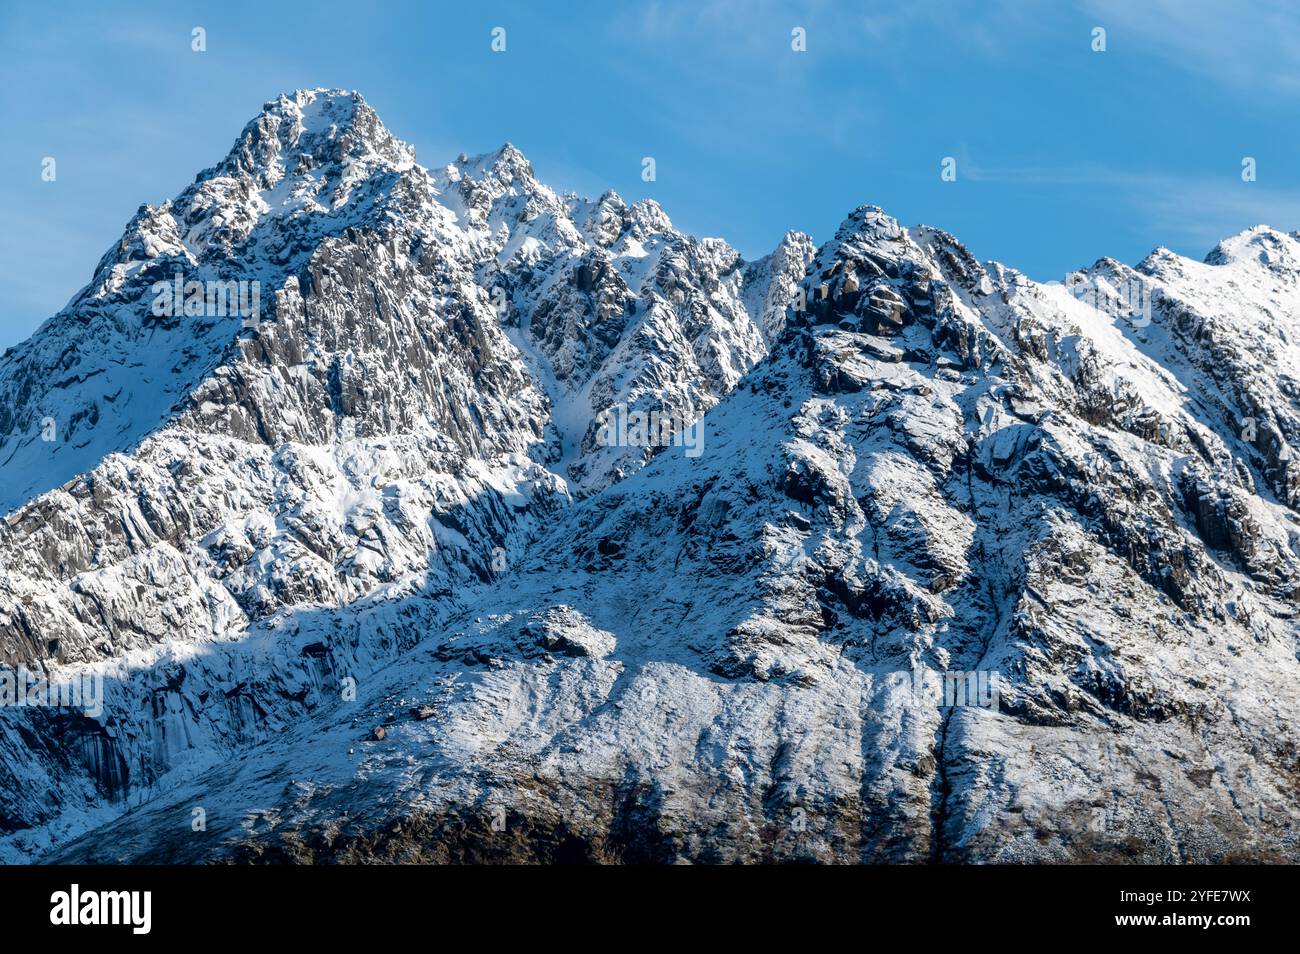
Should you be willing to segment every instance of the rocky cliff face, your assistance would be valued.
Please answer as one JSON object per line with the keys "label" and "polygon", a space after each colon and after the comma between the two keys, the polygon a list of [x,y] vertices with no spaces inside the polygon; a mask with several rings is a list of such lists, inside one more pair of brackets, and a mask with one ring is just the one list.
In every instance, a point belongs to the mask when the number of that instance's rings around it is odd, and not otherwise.
{"label": "rocky cliff face", "polygon": [[[31,340],[0,359],[0,465],[6,514],[0,540],[0,652],[9,666],[104,677],[104,710],[0,709],[0,854],[15,860],[685,860],[960,861],[1296,859],[1297,855],[1297,473],[1298,239],[1262,227],[1225,241],[1201,264],[1159,250],[1135,269],[1105,259],[1063,285],[1042,285],[971,256],[953,237],[861,207],[821,249],[794,232],[766,259],[748,263],[722,241],[682,236],[655,203],[555,195],[512,146],[427,173],[356,95],[313,90],[269,103],[225,160],[161,210],[144,207],[84,290]],[[261,315],[153,315],[155,282],[258,280]],[[700,424],[703,450],[605,445],[600,425],[612,408]]]}

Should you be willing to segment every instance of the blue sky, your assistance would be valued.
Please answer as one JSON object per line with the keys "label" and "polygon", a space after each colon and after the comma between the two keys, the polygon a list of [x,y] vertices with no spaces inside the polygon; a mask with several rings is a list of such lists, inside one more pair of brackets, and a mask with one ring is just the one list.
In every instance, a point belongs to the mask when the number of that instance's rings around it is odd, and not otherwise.
{"label": "blue sky", "polygon": [[[140,203],[169,199],[222,157],[265,100],[298,87],[357,88],[426,166],[515,142],[550,186],[596,196],[610,186],[629,198],[654,197],[685,232],[724,237],[751,258],[769,252],[789,227],[825,241],[851,208],[870,201],[908,224],[927,223],[955,233],[980,259],[996,259],[1046,281],[1107,254],[1132,264],[1159,244],[1201,258],[1219,238],[1261,221],[1289,231],[1300,227],[1300,15],[1282,3],[1185,0],[1047,2],[876,3],[649,2],[391,3],[28,3],[0,2],[0,348],[25,338],[79,289]],[[643,156],[656,157],[657,181],[640,180]],[[1256,158],[1258,181],[1242,182],[1242,157]],[[190,50],[195,25],[207,30],[207,52]],[[505,27],[507,51],[492,53],[491,30]],[[941,162],[957,158],[957,182],[941,181]],[[807,52],[791,50],[792,28],[806,30]],[[57,160],[57,181],[41,181],[45,156]],[[1106,29],[1106,52],[1091,50],[1096,26]]]}

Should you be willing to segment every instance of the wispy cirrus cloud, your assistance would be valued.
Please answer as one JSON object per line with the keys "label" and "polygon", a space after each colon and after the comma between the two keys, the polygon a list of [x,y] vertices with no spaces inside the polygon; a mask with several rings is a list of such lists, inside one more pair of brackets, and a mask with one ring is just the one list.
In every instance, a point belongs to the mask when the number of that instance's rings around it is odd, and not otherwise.
{"label": "wispy cirrus cloud", "polygon": [[1139,48],[1162,58],[1166,63],[1240,89],[1256,89],[1262,94],[1300,94],[1300,7],[1290,0],[1240,0],[1231,4],[1208,0],[1085,0],[1082,8],[1107,29],[1110,49]]}
{"label": "wispy cirrus cloud", "polygon": [[1095,188],[1100,199],[1123,202],[1150,230],[1164,236],[1167,245],[1209,249],[1225,237],[1262,223],[1287,232],[1300,228],[1300,187],[1275,187],[1257,181],[1245,182],[1232,169],[1219,176],[1133,170],[1094,163],[988,166],[965,156],[960,159],[962,175],[968,182],[1068,188]]}
{"label": "wispy cirrus cloud", "polygon": [[1135,191],[1134,198],[1145,211],[1154,228],[1188,245],[1209,248],[1225,237],[1255,225],[1263,224],[1285,231],[1300,229],[1300,189],[1282,189],[1260,186],[1256,183],[1240,183],[1239,187],[1216,181],[1170,178],[1155,188]]}

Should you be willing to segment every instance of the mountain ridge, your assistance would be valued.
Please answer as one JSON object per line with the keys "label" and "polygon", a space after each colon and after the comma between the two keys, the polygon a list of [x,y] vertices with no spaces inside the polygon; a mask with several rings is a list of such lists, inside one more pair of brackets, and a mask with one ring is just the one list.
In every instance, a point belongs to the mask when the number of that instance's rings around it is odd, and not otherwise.
{"label": "mountain ridge", "polygon": [[[100,719],[0,710],[0,857],[72,860],[731,860],[988,861],[1295,857],[1295,603],[1300,590],[1297,440],[1296,237],[1261,227],[1225,240],[1200,264],[1158,250],[1134,268],[1102,258],[1073,285],[1042,285],[996,263],[980,263],[951,235],[859,206],[822,247],[792,231],[771,255],[750,263],[720,240],[681,235],[656,203],[556,195],[512,145],[428,173],[354,93],[303,91],[274,101],[176,204],[144,208],[59,319],[84,342],[109,333],[103,354],[41,335],[1,359],[0,477],[50,466],[51,444],[87,441],[61,472],[96,463],[7,513],[0,535],[0,651],[8,665],[104,671],[109,690]],[[148,323],[149,373],[166,383],[133,421],[121,408],[140,399],[112,371],[146,335],[146,291],[182,263],[203,279],[264,278],[266,314]],[[703,430],[703,449],[604,446],[599,421],[611,410],[648,411]],[[914,686],[949,673],[997,675],[997,706],[932,706]],[[37,423],[53,411],[61,441],[39,442]],[[212,819],[205,838],[188,828],[195,803]],[[513,835],[494,839],[489,817],[501,808]]]}

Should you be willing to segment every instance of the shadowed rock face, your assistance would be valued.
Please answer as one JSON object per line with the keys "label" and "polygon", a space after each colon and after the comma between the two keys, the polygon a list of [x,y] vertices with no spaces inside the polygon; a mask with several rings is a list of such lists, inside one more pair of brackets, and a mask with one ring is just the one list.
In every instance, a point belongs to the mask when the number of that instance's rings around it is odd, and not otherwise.
{"label": "shadowed rock face", "polygon": [[[232,862],[855,862],[1296,860],[1298,740],[1296,437],[1300,242],[1262,227],[1225,241],[1201,264],[1159,250],[1135,269],[1105,259],[1067,285],[1043,285],[974,258],[951,236],[860,207],[822,248],[792,232],[769,258],[747,263],[723,242],[678,234],[655,203],[555,195],[513,146],[427,173],[355,94],[309,91],[269,103],[226,159],[162,209],[143,208],[83,293],[0,364],[0,468],[9,508],[0,532],[0,652],[10,665],[104,676],[103,712],[0,709],[0,856],[6,860]],[[261,281],[261,320],[204,315],[149,321],[152,284],[175,273]],[[615,406],[702,421],[704,451],[603,446],[596,420]]]}

